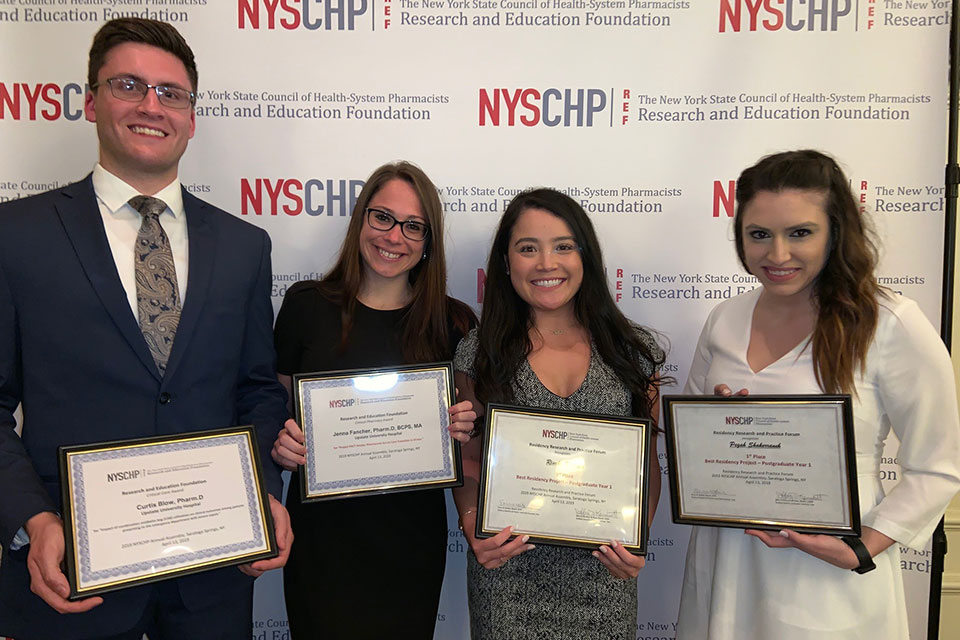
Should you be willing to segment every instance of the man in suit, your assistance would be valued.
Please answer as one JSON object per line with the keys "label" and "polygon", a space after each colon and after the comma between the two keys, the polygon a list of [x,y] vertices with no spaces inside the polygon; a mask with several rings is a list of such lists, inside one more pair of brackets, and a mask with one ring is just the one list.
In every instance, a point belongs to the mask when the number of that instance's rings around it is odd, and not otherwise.
{"label": "man in suit", "polygon": [[[152,640],[171,638],[251,638],[253,577],[284,564],[292,541],[287,513],[278,500],[281,479],[268,451],[287,414],[285,392],[275,379],[272,339],[270,244],[267,233],[188,194],[178,182],[178,163],[194,131],[197,74],[192,51],[173,26],[152,20],[118,19],[105,24],[95,37],[90,54],[85,116],[97,126],[100,159],[92,174],[79,183],[0,206],[0,543],[0,633],[22,640],[105,638],[137,640],[147,630]],[[62,566],[65,545],[59,498],[57,446],[168,434],[254,423],[281,556],[239,567],[228,567],[71,602]],[[22,438],[16,435],[13,411],[22,405]]]}

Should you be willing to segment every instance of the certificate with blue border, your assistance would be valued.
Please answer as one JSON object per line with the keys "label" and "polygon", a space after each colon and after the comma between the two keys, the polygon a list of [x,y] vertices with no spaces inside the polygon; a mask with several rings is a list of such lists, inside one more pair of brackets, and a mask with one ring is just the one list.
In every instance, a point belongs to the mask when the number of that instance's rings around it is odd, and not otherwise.
{"label": "certificate with blue border", "polygon": [[262,479],[254,428],[246,426],[168,436],[88,445],[59,447],[59,455],[66,550],[66,570],[72,600],[139,584],[277,556],[277,551],[267,494]]}
{"label": "certificate with blue border", "polygon": [[454,402],[453,365],[449,362],[405,366],[299,374],[293,376],[294,403],[297,419],[305,435],[306,463],[299,470],[301,497],[304,501],[336,499],[400,491],[461,486],[462,476],[459,443],[449,435],[449,409]]}

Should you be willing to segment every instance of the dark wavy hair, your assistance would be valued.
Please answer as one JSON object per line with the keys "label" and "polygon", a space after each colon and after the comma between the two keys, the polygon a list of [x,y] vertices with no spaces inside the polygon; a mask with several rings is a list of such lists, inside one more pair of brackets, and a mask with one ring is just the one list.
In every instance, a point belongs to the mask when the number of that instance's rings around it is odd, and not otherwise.
{"label": "dark wavy hair", "polygon": [[360,234],[366,219],[366,209],[373,197],[385,184],[396,179],[406,182],[416,193],[430,230],[424,245],[424,257],[408,274],[413,291],[412,302],[406,313],[402,338],[404,358],[413,364],[451,358],[448,320],[463,335],[475,324],[475,315],[468,306],[446,295],[447,285],[442,207],[437,188],[421,169],[412,163],[402,161],[381,166],[368,178],[358,197],[336,264],[319,283],[320,293],[341,307],[341,349],[346,346],[352,326],[359,292],[364,278],[363,259],[360,252]]}
{"label": "dark wavy hair", "polygon": [[749,272],[745,259],[742,220],[744,212],[758,191],[779,192],[790,188],[823,193],[825,212],[829,221],[829,242],[826,263],[814,282],[813,293],[818,313],[812,340],[813,367],[817,382],[825,393],[854,393],[855,370],[865,371],[867,352],[873,339],[878,320],[879,299],[888,295],[873,279],[878,256],[873,231],[860,213],[848,179],[833,158],[815,150],[797,150],[766,156],[753,166],[743,171],[737,182],[736,193],[737,206],[734,221],[737,254],[742,265]]}
{"label": "dark wavy hair", "polygon": [[493,242],[487,265],[483,307],[478,333],[479,346],[474,365],[477,397],[480,402],[514,402],[511,380],[533,347],[528,333],[532,326],[532,316],[529,306],[513,288],[507,268],[507,258],[512,230],[521,214],[529,209],[543,209],[563,220],[570,228],[580,251],[583,268],[582,284],[574,299],[575,317],[590,334],[602,359],[614,372],[632,394],[632,414],[639,417],[650,417],[660,381],[644,374],[640,365],[640,357],[658,366],[665,360],[662,353],[656,354],[638,338],[633,326],[616,305],[608,288],[600,246],[593,226],[584,210],[571,198],[553,189],[540,188],[524,191],[513,198],[503,214]]}
{"label": "dark wavy hair", "polygon": [[130,42],[150,45],[171,53],[183,63],[191,83],[191,90],[196,91],[198,84],[198,72],[193,52],[177,29],[169,23],[145,18],[128,17],[109,20],[95,34],[89,54],[88,65],[88,84],[92,88],[97,86],[99,71],[104,64],[109,51],[119,45]]}

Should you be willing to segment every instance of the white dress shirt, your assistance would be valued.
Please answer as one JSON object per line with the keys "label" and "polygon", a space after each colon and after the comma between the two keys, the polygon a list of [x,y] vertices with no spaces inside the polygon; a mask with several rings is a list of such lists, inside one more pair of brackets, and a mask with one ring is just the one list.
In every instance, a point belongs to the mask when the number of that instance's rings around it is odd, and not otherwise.
{"label": "white dress shirt", "polygon": [[[137,190],[106,170],[98,163],[93,171],[92,181],[108,241],[119,276],[134,316],[138,316],[135,279],[134,248],[143,217],[127,203],[130,199],[141,194]],[[152,196],[164,201],[167,206],[160,216],[160,222],[168,238],[173,256],[181,305],[185,301],[188,272],[188,234],[180,181],[176,179]]]}

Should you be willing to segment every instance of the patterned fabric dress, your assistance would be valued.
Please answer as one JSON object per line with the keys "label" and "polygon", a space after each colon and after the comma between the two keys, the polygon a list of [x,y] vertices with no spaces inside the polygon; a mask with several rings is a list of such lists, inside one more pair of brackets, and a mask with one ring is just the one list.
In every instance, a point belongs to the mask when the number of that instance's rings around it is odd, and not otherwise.
{"label": "patterned fabric dress", "polygon": [[[637,581],[615,579],[588,549],[558,547],[540,544],[534,549],[513,558],[499,569],[487,570],[478,563],[472,551],[467,552],[467,574],[471,635],[474,640],[524,639],[563,640],[633,640],[636,636],[637,604]],[[555,395],[542,384],[525,359],[514,377],[513,388],[516,404],[533,407],[623,416],[631,415],[631,394],[601,358],[592,344],[589,370],[579,389],[566,398]],[[461,342],[456,352],[455,369],[473,377],[477,342],[476,330],[472,330]],[[651,335],[637,327],[638,334],[656,355],[661,351]],[[654,365],[644,361],[644,374],[654,374]]]}

